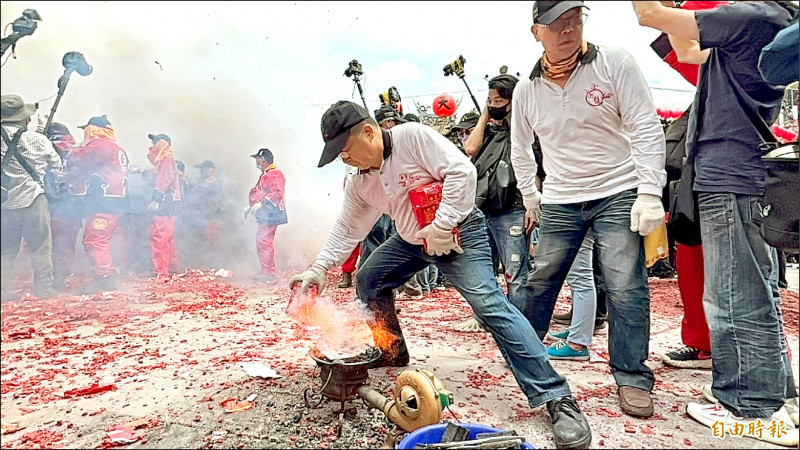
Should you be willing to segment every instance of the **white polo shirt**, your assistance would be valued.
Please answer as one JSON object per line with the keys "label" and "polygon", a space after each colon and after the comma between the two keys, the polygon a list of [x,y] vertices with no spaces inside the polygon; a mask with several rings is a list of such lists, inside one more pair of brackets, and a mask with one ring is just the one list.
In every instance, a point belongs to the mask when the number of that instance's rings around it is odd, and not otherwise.
{"label": "white polo shirt", "polygon": [[604,198],[634,188],[641,194],[661,195],[666,182],[664,133],[645,80],[632,56],[622,48],[597,47],[596,57],[587,63],[578,65],[563,88],[541,76],[536,76],[531,80],[521,80],[514,89],[512,104],[511,131],[511,159],[519,188],[523,194],[531,194],[535,189],[534,179],[537,167],[531,148],[536,133],[540,141],[546,178],[543,185],[543,203],[561,204],[576,203]]}
{"label": "white polo shirt", "polygon": [[415,245],[422,245],[422,240],[415,237],[420,228],[413,212],[408,194],[412,189],[437,181],[443,181],[443,197],[437,210],[434,224],[444,229],[453,229],[474,210],[476,191],[476,170],[470,160],[449,140],[430,127],[412,122],[394,126],[389,132],[392,140],[392,153],[382,161],[381,168],[364,174],[352,173],[347,175],[343,205],[315,262],[329,270],[342,264],[356,247],[367,235],[382,213],[387,214],[394,220],[398,235],[405,241]]}

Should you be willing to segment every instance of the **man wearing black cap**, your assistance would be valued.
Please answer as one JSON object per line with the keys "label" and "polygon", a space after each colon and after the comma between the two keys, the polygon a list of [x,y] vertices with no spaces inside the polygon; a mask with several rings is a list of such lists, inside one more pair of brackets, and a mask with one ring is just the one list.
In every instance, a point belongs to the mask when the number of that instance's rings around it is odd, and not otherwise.
{"label": "man wearing black cap", "polygon": [[98,291],[117,290],[115,276],[117,271],[112,258],[110,242],[124,214],[129,213],[130,201],[128,194],[128,154],[117,144],[114,129],[105,115],[104,115],[91,118],[86,125],[78,126],[84,130],[84,136],[82,144],[69,152],[67,157],[69,165],[75,168],[77,178],[75,195],[81,200],[83,213],[86,218],[83,240],[84,250],[93,267],[94,278],[90,283],[79,289],[79,293],[90,294]]}
{"label": "man wearing black cap", "polygon": [[37,111],[37,104],[26,104],[19,95],[7,94],[0,97],[2,129],[2,216],[0,235],[3,279],[2,284],[2,301],[17,299],[7,292],[6,280],[10,275],[23,238],[26,242],[30,254],[34,278],[33,294],[42,299],[50,298],[55,294],[51,287],[53,277],[51,225],[47,199],[44,194],[43,180],[47,169],[61,169],[62,163],[52,144],[41,134],[26,130],[31,117]]}
{"label": "man wearing black cap", "polygon": [[[359,298],[375,316],[368,320],[376,344],[384,353],[379,366],[406,366],[409,361],[409,355],[392,298],[392,289],[399,287],[411,275],[429,264],[436,264],[471,305],[478,318],[494,338],[532,408],[546,403],[552,419],[556,445],[560,448],[585,448],[592,440],[587,421],[572,396],[568,384],[551,366],[544,347],[523,315],[509,303],[493,275],[487,233],[483,215],[475,206],[476,171],[473,165],[450,141],[430,127],[412,123],[382,131],[364,108],[352,102],[339,101],[323,114],[321,126],[325,146],[319,162],[319,168],[340,157],[344,163],[360,170],[348,180],[343,207],[312,267],[291,279],[291,284],[300,283],[302,290],[316,284],[320,291],[325,287],[328,270],[342,263],[382,213],[388,214],[395,220],[397,231],[370,256],[361,267],[357,278]],[[432,223],[420,229],[409,199],[410,190],[436,182],[443,182],[442,198]]]}
{"label": "man wearing black cap", "polygon": [[[631,55],[623,49],[589,44],[583,38],[583,1],[535,1],[533,9],[532,35],[544,46],[544,54],[534,67],[529,80],[520,81],[513,92],[511,127],[511,159],[525,207],[537,223],[541,219],[535,269],[530,275],[525,314],[541,338],[547,333],[558,294],[586,234],[594,232],[600,268],[605,278],[610,313],[609,348],[611,370],[617,384],[621,409],[632,416],[646,417],[653,414],[653,403],[649,393],[655,384],[653,372],[645,363],[648,357],[650,326],[649,294],[642,239],[665,223],[661,195],[665,182],[665,139],[647,84]],[[540,141],[546,177],[541,194],[535,184],[537,165],[531,147],[537,135]]]}
{"label": "man wearing black cap", "polygon": [[147,134],[152,144],[148,151],[147,159],[154,165],[154,171],[152,179],[153,189],[150,203],[147,209],[153,214],[150,230],[150,237],[153,266],[157,277],[164,277],[179,271],[179,265],[177,249],[175,242],[175,224],[176,204],[182,200],[182,191],[177,164],[172,151],[170,137],[164,134]]}
{"label": "man wearing black cap", "polygon": [[261,174],[256,186],[251,189],[249,195],[249,206],[245,211],[245,217],[252,214],[258,223],[256,238],[257,251],[261,266],[261,274],[251,278],[257,282],[267,282],[276,280],[276,270],[274,252],[274,239],[277,226],[288,222],[285,206],[285,177],[274,162],[274,157],[270,149],[262,148],[256,153],[252,155]]}
{"label": "man wearing black cap", "polygon": [[393,107],[386,105],[375,111],[375,119],[380,127],[387,130],[392,128],[393,126],[408,122],[393,108]]}

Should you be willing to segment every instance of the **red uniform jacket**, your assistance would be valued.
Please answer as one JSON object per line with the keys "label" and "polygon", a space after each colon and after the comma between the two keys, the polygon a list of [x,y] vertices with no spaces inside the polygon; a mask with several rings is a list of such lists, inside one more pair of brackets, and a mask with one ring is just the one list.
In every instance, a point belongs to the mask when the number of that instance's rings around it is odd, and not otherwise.
{"label": "red uniform jacket", "polygon": [[256,218],[259,223],[266,223],[272,225],[287,223],[284,198],[285,188],[285,178],[281,171],[277,169],[276,165],[272,164],[264,171],[255,187],[250,190],[249,197],[249,205],[252,206],[257,203],[262,203],[263,207],[256,213]]}
{"label": "red uniform jacket", "polygon": [[127,191],[128,181],[128,157],[126,152],[114,142],[103,138],[93,138],[85,147],[76,147],[69,151],[67,158],[70,165],[74,168],[76,176],[75,195],[83,200],[84,212],[88,214],[97,213],[123,214],[128,212],[129,206],[129,200]]}
{"label": "red uniform jacket", "polygon": [[170,156],[166,156],[155,165],[155,170],[156,174],[154,186],[155,190],[165,198],[165,201],[181,201],[182,195],[177,166],[174,158]]}

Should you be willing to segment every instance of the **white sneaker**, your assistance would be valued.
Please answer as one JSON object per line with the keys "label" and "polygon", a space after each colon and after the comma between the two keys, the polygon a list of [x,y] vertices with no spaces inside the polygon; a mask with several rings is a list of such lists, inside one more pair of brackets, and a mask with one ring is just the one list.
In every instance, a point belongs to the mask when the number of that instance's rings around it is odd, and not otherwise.
{"label": "white sneaker", "polygon": [[[784,407],[789,415],[794,425],[798,426],[799,417],[798,416],[798,398],[797,397],[788,400],[784,403]],[[718,403],[718,401],[713,394],[711,388],[711,384],[703,385],[702,391],[703,395],[709,402],[714,403]]]}
{"label": "white sneaker", "polygon": [[[691,402],[687,405],[687,413],[700,423],[713,429],[716,437],[725,438],[725,432],[734,437],[749,437],[778,445],[790,447],[796,447],[799,441],[798,432],[784,406],[768,418],[744,418],[736,415],[719,404],[702,404]],[[760,433],[751,432],[751,423],[754,429],[760,421]],[[737,433],[735,426],[740,427]],[[716,434],[721,432],[721,436]]]}
{"label": "white sneaker", "polygon": [[712,386],[711,384],[707,384],[702,387],[702,393],[706,399],[707,400],[712,403],[719,403],[718,399],[713,395],[712,390]]}
{"label": "white sneaker", "polygon": [[798,397],[790,399],[785,402],[784,407],[791,418],[795,426],[800,426],[798,422],[800,418],[798,416]]}

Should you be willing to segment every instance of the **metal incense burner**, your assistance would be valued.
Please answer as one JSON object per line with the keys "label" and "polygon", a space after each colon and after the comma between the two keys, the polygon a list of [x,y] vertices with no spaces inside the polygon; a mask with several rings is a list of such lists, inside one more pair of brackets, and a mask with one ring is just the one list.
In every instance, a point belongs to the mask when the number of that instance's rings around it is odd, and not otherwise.
{"label": "metal incense burner", "polygon": [[443,409],[452,404],[453,399],[452,394],[434,374],[424,369],[411,369],[403,371],[396,380],[392,399],[386,398],[378,391],[365,384],[368,377],[368,367],[382,356],[381,350],[371,346],[366,352],[351,358],[330,360],[314,347],[309,353],[312,359],[316,362],[318,371],[312,379],[311,386],[304,391],[304,399],[306,406],[313,409],[319,406],[325,398],[339,402],[341,406],[338,412],[337,435],[341,436],[343,420],[347,402],[360,397],[369,405],[382,411],[390,421],[399,428],[389,436],[390,440],[395,438],[402,432],[410,432],[422,427],[440,422]]}

